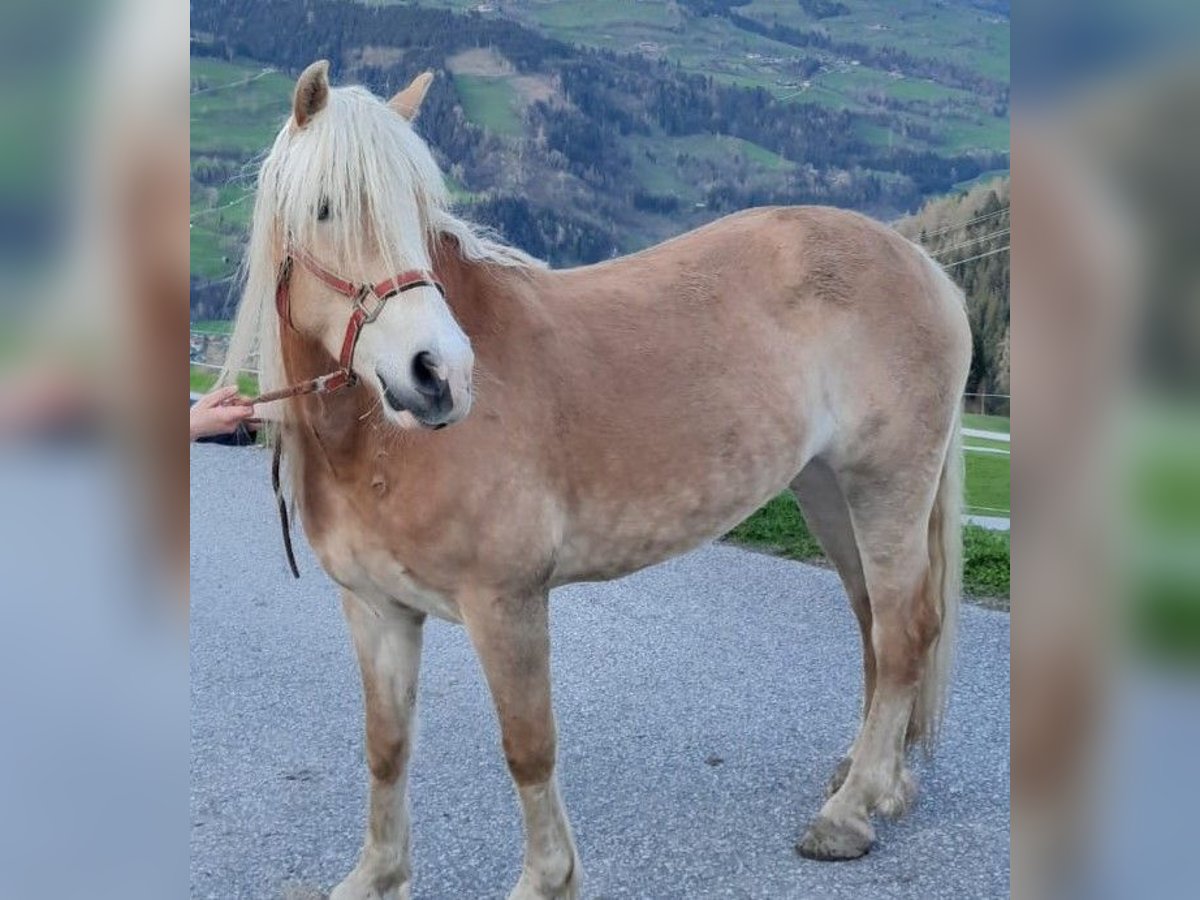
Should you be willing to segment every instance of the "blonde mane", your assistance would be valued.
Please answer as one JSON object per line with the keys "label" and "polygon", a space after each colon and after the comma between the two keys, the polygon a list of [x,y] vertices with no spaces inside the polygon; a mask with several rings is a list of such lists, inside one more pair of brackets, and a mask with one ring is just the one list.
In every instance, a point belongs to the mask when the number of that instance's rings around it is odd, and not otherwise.
{"label": "blonde mane", "polygon": [[350,277],[364,270],[364,260],[378,252],[390,273],[409,268],[430,268],[443,236],[452,237],[464,259],[508,267],[540,266],[538,261],[493,239],[488,232],[453,215],[444,179],[429,149],[405,119],[363,87],[332,89],[327,106],[300,130],[291,119],[282,127],[260,169],[249,240],[242,267],[243,293],[219,383],[232,383],[257,353],[260,389],[265,392],[285,385],[274,301],[275,283],[285,245],[311,246],[318,223],[317,210],[327,204],[330,216],[321,224],[323,241],[332,241],[336,257],[328,262]]}

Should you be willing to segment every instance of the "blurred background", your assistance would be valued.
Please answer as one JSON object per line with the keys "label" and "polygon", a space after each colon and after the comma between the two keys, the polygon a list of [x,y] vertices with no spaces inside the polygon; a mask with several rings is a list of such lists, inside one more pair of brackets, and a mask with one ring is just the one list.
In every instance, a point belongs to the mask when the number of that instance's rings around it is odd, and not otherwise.
{"label": "blurred background", "polygon": [[[0,33],[0,653],[0,896],[161,897],[184,894],[187,863],[186,476],[182,338],[189,331],[189,388],[206,390],[236,298],[236,272],[257,159],[286,115],[293,76],[315,57],[333,59],[335,82],[358,81],[385,95],[426,67],[439,73],[419,122],[466,213],[558,266],[626,253],[746,205],[832,202],[893,222],[947,266],[965,289],[977,340],[969,397],[969,505],[982,524],[968,536],[968,590],[983,603],[1013,605],[1014,893],[1023,896],[1180,896],[1197,880],[1188,821],[1200,788],[1191,764],[1200,730],[1200,250],[1199,239],[1200,78],[1197,4],[1173,0],[1016,3],[1001,0],[672,2],[318,3],[197,0],[185,6],[148,0],[8,0]],[[803,559],[816,553],[793,509],[773,503],[732,536]],[[1021,382],[1017,488],[1009,489],[1013,381]]]}
{"label": "blurred background", "polygon": [[188,711],[186,636],[187,474],[182,343],[187,324],[187,15],[185,5],[153,1],[8,0],[0,27],[0,859],[3,898],[160,898],[185,894],[187,865]]}

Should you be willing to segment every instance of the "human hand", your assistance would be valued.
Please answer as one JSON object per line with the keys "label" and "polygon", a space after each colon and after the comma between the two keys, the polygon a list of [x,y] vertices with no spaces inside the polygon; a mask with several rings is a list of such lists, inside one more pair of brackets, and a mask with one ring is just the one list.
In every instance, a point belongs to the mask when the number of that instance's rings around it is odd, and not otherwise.
{"label": "human hand", "polygon": [[238,396],[237,386],[226,386],[206,394],[191,407],[190,416],[190,439],[194,441],[198,438],[229,433],[235,430],[239,424],[254,417],[254,406],[245,398]]}

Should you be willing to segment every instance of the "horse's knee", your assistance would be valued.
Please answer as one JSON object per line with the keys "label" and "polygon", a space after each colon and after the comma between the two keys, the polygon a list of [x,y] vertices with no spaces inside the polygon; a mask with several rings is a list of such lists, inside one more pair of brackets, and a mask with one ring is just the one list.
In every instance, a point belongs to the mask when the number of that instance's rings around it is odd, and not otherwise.
{"label": "horse's knee", "polygon": [[401,742],[384,747],[379,747],[368,743],[367,754],[367,761],[369,770],[373,778],[380,782],[391,784],[395,782],[405,767],[407,755],[405,743]]}
{"label": "horse's knee", "polygon": [[373,778],[386,784],[393,784],[405,768],[409,752],[409,744],[408,735],[399,726],[393,717],[381,712],[374,712],[368,703],[366,730],[366,754],[368,767]]}
{"label": "horse's knee", "polygon": [[503,744],[507,764],[513,780],[520,786],[541,784],[549,780],[554,771],[556,754],[556,743],[554,734],[543,729],[514,729],[504,735]]}

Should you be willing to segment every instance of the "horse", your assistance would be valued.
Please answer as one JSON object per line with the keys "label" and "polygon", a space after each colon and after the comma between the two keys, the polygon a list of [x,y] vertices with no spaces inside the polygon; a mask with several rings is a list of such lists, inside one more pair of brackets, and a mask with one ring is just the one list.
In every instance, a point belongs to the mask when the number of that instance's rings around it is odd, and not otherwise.
{"label": "horse", "polygon": [[423,626],[429,615],[465,626],[493,699],[504,753],[523,816],[526,849],[513,900],[578,897],[583,875],[555,773],[557,738],[549,669],[548,595],[556,585],[620,577],[725,534],[776,493],[790,489],[840,577],[860,629],[864,670],[861,726],[796,850],[817,861],[860,858],[874,843],[873,815],[899,816],[916,791],[906,759],[914,744],[932,745],[941,717],[951,661],[961,565],[960,407],[972,346],[962,295],[934,260],[891,228],[856,213],[821,207],[773,207],[740,212],[635,254],[577,268],[554,271],[452,213],[443,174],[412,124],[433,76],[426,72],[387,102],[359,86],[331,88],[325,60],[299,75],[289,116],[260,167],[245,266],[245,282],[224,375],[229,380],[257,350],[262,388],[289,399],[276,418],[288,494],[323,570],[337,583],[362,676],[369,792],[366,834],[358,863],[331,893],[332,900],[400,899],[411,895],[407,781]]}

